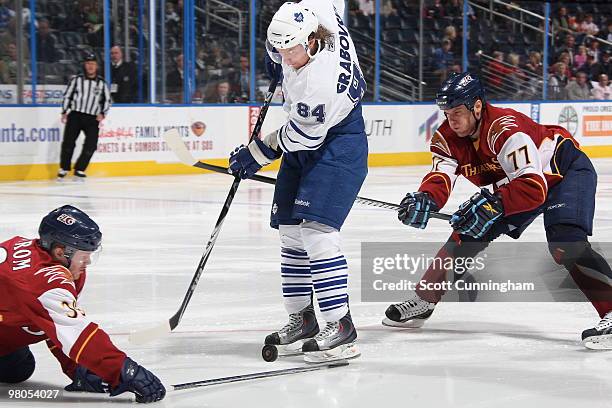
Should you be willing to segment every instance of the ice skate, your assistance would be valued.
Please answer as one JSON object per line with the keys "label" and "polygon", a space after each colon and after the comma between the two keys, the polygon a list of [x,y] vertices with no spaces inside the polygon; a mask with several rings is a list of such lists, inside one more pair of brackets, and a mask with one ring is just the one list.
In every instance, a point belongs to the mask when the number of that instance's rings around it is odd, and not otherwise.
{"label": "ice skate", "polygon": [[587,348],[597,350],[612,350],[612,312],[608,312],[594,328],[587,329],[582,332],[582,343]]}
{"label": "ice skate", "polygon": [[356,344],[357,333],[351,318],[350,311],[345,316],[338,321],[328,322],[323,330],[313,338],[304,343],[302,350],[305,354],[304,360],[311,363],[315,363],[355,358],[359,356],[360,352]]}
{"label": "ice skate", "polygon": [[302,353],[302,346],[305,341],[313,337],[319,333],[319,328],[314,309],[311,303],[310,305],[298,312],[289,315],[289,322],[277,332],[272,333],[265,338],[265,345],[272,345],[277,347],[279,356],[298,355]]}
{"label": "ice skate", "polygon": [[383,325],[392,327],[415,328],[420,328],[431,315],[436,305],[422,299],[414,292],[411,297],[404,302],[390,305],[385,312],[386,317],[382,322]]}

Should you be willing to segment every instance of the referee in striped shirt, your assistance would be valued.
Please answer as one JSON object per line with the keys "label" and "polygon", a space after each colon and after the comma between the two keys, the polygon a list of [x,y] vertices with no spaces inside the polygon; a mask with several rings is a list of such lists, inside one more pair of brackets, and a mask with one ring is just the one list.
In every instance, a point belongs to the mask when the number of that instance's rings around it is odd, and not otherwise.
{"label": "referee in striped shirt", "polygon": [[103,79],[97,74],[98,66],[95,55],[87,52],[83,64],[84,72],[72,77],[64,94],[61,119],[65,126],[60,156],[60,168],[58,174],[58,180],[62,181],[71,170],[71,162],[75,147],[75,143],[81,131],[85,132],[85,140],[82,151],[74,166],[74,174],[77,179],[83,180],[86,176],[85,171],[97,147],[99,131],[99,122],[105,118],[110,107],[111,101],[109,88]]}

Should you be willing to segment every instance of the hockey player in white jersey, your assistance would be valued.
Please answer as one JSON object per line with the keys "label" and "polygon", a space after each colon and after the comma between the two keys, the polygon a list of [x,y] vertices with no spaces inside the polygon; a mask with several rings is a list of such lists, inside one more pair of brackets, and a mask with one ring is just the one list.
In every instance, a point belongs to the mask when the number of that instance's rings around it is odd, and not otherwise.
{"label": "hockey player in white jersey", "polygon": [[[230,156],[230,168],[242,178],[249,178],[261,168],[282,156],[282,162],[278,176],[271,211],[271,225],[279,230],[281,246],[281,272],[284,303],[290,319],[284,327],[266,337],[265,344],[278,346],[282,350],[302,350],[307,362],[357,357],[359,352],[355,343],[357,335],[349,309],[347,288],[348,266],[340,246],[340,230],[367,174],[367,142],[360,102],[366,87],[352,40],[341,17],[344,12],[344,1],[304,0],[299,3],[285,2],[275,14],[267,30],[267,46],[270,59],[268,69],[271,76],[283,76],[284,109],[288,114],[287,124],[260,140],[256,138],[247,146],[240,146]],[[326,324],[320,332],[312,301],[316,298]]]}

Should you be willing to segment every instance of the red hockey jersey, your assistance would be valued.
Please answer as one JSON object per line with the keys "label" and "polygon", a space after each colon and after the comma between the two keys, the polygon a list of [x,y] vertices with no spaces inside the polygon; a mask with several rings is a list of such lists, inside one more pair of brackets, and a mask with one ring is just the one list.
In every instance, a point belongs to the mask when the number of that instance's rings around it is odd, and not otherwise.
{"label": "red hockey jersey", "polygon": [[84,366],[113,386],[118,385],[120,371],[126,355],[114,346],[107,334],[94,323],[89,320],[77,302],[77,298],[84,284],[85,272],[75,282],[69,270],[51,258],[49,254],[39,246],[37,240],[15,237],[0,244],[0,355],[5,355],[25,346],[46,340],[49,347],[60,363],[64,372],[72,379],[77,364]]}
{"label": "red hockey jersey", "polygon": [[480,129],[475,140],[466,137],[461,138],[451,128],[446,119],[432,137],[430,147],[433,165],[431,171],[423,178],[419,191],[427,192],[441,209],[446,204],[457,177],[461,175],[477,186],[482,187],[492,184],[501,197],[506,216],[532,210],[544,203],[546,199],[548,188],[556,184],[562,178],[555,166],[553,158],[558,147],[563,142],[577,143],[566,129],[558,126],[538,124],[525,115],[512,109],[498,108],[486,103],[481,122]]}

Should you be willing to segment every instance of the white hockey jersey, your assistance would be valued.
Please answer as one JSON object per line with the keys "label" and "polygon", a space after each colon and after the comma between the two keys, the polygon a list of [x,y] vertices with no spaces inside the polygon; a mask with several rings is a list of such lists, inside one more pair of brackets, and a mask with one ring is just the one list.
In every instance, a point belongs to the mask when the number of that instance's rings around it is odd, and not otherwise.
{"label": "white hockey jersey", "polygon": [[320,23],[333,34],[334,40],[329,44],[303,67],[297,70],[283,63],[283,91],[285,99],[284,109],[288,114],[288,123],[279,129],[278,136],[279,145],[284,152],[318,149],[324,142],[330,129],[337,125],[347,117],[359,103],[365,91],[366,85],[359,64],[354,44],[343,21],[344,7],[344,0],[302,0],[301,3],[316,13]]}

